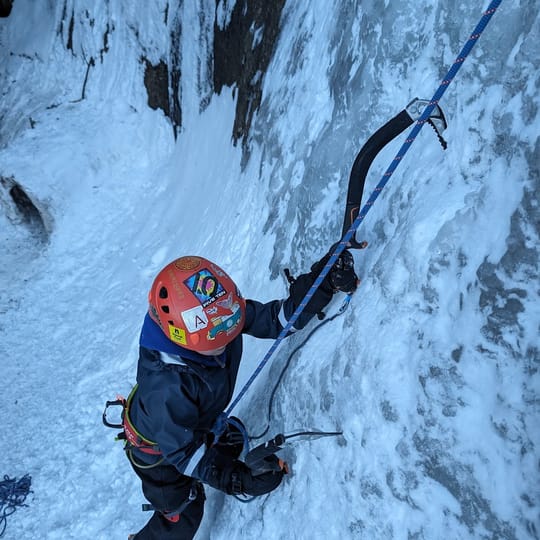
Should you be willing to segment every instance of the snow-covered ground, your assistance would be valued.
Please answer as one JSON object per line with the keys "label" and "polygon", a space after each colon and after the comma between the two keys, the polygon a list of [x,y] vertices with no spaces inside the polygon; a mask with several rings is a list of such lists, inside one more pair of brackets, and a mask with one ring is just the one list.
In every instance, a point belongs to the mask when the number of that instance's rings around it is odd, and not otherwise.
{"label": "snow-covered ground", "polygon": [[[104,401],[129,392],[135,378],[138,336],[150,283],[160,267],[181,254],[198,254],[214,259],[234,277],[244,295],[264,301],[287,294],[282,268],[303,272],[339,238],[349,171],[361,143],[416,96],[430,98],[482,14],[487,2],[406,1],[366,2],[317,0],[285,3],[276,50],[263,82],[263,101],[251,127],[249,161],[242,167],[242,149],[231,142],[236,93],[227,88],[207,102],[206,58],[215,3],[208,0],[182,5],[175,20],[168,2],[66,0],[62,2],[16,0],[11,16],[0,20],[0,250],[0,357],[2,361],[0,475],[32,475],[33,494],[9,520],[5,539],[125,539],[149,518],[138,509],[144,497],[112,432],[100,424]],[[371,243],[367,250],[355,253],[357,270],[363,281],[346,314],[320,330],[294,360],[278,392],[270,434],[306,427],[343,431],[342,437],[290,444],[283,453],[295,472],[278,491],[247,506],[208,488],[206,514],[197,539],[534,539],[539,537],[539,309],[538,294],[540,16],[535,0],[505,0],[441,102],[448,118],[448,150],[443,152],[431,130],[423,130],[357,234]],[[180,20],[182,130],[175,141],[168,118],[147,106],[142,55],[156,62],[170,49],[169,31]],[[285,343],[236,411],[254,433],[264,427],[269,390],[300,335]],[[19,215],[9,192],[15,181],[25,190],[41,213],[41,219]],[[406,136],[388,145],[373,165],[365,192],[370,193]],[[247,338],[242,379],[246,379],[271,344]],[[219,4],[222,21],[235,2]],[[80,99],[90,57],[95,59]]]}

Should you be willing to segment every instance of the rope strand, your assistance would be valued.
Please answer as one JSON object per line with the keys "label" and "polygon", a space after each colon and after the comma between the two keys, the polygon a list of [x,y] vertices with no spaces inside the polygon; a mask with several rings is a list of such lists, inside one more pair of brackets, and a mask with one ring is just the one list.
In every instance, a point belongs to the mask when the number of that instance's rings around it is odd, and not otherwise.
{"label": "rope strand", "polygon": [[345,311],[340,309],[337,313],[323,321],[311,330],[298,346],[296,346],[289,356],[272,390],[268,404],[267,415],[267,423],[264,431],[257,435],[250,435],[248,440],[257,440],[264,437],[269,432],[274,399],[278,389],[291,362],[294,356],[320,328],[332,321],[343,313]]}

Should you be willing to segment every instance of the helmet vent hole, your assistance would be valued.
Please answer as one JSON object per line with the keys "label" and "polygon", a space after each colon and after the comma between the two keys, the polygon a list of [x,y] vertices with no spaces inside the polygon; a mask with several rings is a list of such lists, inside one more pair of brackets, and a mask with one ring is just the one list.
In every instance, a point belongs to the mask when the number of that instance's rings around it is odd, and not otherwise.
{"label": "helmet vent hole", "polygon": [[166,287],[161,287],[159,292],[159,296],[161,299],[165,299],[168,298],[168,292]]}
{"label": "helmet vent hole", "polygon": [[162,311],[168,314],[170,312],[169,307],[170,306],[164,305],[162,306],[161,307]]}

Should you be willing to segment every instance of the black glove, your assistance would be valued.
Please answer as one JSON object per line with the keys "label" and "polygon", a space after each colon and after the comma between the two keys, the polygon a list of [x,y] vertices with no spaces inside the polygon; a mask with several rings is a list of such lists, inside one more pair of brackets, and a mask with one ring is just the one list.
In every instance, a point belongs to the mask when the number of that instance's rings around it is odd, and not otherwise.
{"label": "black glove", "polygon": [[[231,475],[230,487],[232,491],[227,491],[228,493],[243,494],[254,496],[262,495],[271,492],[279,486],[286,471],[278,465],[278,470],[274,470],[255,475],[252,470],[247,467],[244,463],[237,461]],[[279,463],[278,458],[274,456],[276,463]]]}
{"label": "black glove", "polygon": [[[340,292],[350,293],[355,291],[358,285],[359,280],[354,270],[354,259],[350,251],[344,249],[321,284],[321,288],[325,287],[333,292],[342,291]],[[315,263],[311,268],[312,274],[314,274],[314,279],[318,276],[331,257],[336,248],[337,244],[334,244],[326,255],[319,261]]]}
{"label": "black glove", "polygon": [[351,293],[355,291],[358,285],[359,280],[354,270],[354,259],[350,251],[344,250],[340,255],[329,273],[329,281],[334,290],[338,290],[345,293]]}
{"label": "black glove", "polygon": [[[244,494],[252,496],[259,496],[270,492],[277,488],[280,484],[286,471],[285,468],[275,467],[277,469],[257,475],[243,463],[239,461],[223,455],[211,448],[205,457],[205,461],[207,461],[206,473],[201,477],[201,480],[214,488],[229,494]],[[276,463],[281,463],[278,458],[274,456]]]}
{"label": "black glove", "polygon": [[[330,271],[323,280],[307,304],[304,311],[295,323],[295,329],[302,329],[315,314],[320,314],[331,300],[334,293],[338,291],[349,293],[355,290],[359,281],[354,270],[354,259],[349,251],[345,250],[340,255]],[[299,305],[332,255],[338,244],[334,244],[323,258],[312,265],[311,272],[301,275],[295,279],[286,274],[291,284],[289,298],[285,303],[285,316],[289,317]]]}
{"label": "black glove", "polygon": [[214,445],[214,447],[220,454],[228,456],[234,459],[238,458],[241,454],[243,450],[245,441],[244,438],[244,434],[236,424],[239,423],[245,431],[245,428],[242,422],[236,417],[233,416],[227,419],[227,424],[225,430]]}

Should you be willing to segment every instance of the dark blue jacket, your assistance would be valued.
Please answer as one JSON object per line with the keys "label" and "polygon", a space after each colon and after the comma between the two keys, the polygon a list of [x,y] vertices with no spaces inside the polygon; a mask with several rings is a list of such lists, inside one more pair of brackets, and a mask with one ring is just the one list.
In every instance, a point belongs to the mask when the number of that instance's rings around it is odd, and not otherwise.
{"label": "dark blue jacket", "polygon": [[[208,357],[183,348],[168,340],[156,323],[147,315],[144,322],[140,338],[140,352],[137,374],[138,388],[131,402],[130,417],[138,432],[148,439],[157,443],[167,463],[172,464],[182,473],[204,479],[204,472],[196,469],[206,450],[205,439],[219,416],[226,408],[232,398],[242,354],[242,333],[228,344],[224,353],[218,357]],[[246,303],[246,319],[243,333],[260,338],[276,338],[295,308],[294,302],[289,298],[284,303],[277,300],[264,304],[248,299]],[[136,460],[149,464],[157,461],[158,457],[133,450]],[[306,312],[297,327],[303,327],[313,315]]]}

